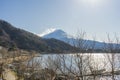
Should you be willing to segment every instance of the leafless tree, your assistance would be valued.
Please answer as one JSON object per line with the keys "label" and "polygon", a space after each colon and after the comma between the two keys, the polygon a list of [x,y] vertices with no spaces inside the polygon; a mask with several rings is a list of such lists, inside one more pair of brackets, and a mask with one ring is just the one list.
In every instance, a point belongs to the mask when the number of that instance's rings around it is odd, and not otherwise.
{"label": "leafless tree", "polygon": [[[115,70],[119,70],[118,63],[119,65],[118,60],[119,62],[118,54],[117,54],[120,49],[119,46],[119,39],[116,35],[116,33],[114,39],[111,39],[109,33],[107,36],[108,41],[107,42],[109,43],[105,44],[104,50],[108,53],[106,53],[106,58],[108,62],[108,66],[107,64],[108,68],[110,68],[110,71],[107,71],[111,73],[111,76],[112,80],[116,80],[116,73],[117,71]],[[113,43],[114,43],[114,44],[113,45]]]}

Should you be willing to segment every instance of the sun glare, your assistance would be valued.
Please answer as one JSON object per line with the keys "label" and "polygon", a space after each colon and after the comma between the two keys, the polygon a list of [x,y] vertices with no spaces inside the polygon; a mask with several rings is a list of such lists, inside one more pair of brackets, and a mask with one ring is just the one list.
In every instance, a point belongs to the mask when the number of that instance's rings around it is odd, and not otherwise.
{"label": "sun glare", "polygon": [[80,4],[88,5],[93,6],[97,6],[103,4],[103,2],[107,1],[105,0],[76,0],[77,4],[79,3]]}

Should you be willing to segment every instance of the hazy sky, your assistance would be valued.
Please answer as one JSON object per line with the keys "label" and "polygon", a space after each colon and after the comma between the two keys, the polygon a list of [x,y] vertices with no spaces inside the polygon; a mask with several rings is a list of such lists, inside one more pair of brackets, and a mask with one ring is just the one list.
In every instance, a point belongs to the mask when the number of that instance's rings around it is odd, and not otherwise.
{"label": "hazy sky", "polygon": [[102,41],[106,36],[105,33],[111,33],[109,34],[115,33],[119,34],[120,32],[120,0],[0,0],[0,19],[6,20],[12,24],[17,27],[22,28],[28,31],[36,33],[41,33],[45,30],[49,28],[58,28],[62,29],[68,33],[72,34],[76,34],[77,30],[80,29],[84,30],[88,34],[88,37],[90,37],[89,35],[91,35],[95,36],[100,39],[101,37]]}

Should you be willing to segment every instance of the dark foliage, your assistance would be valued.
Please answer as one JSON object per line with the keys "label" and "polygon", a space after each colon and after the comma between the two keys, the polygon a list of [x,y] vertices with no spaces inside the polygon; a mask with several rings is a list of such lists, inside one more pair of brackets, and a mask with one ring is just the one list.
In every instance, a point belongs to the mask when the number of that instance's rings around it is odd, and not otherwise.
{"label": "dark foliage", "polygon": [[46,40],[48,39],[43,39],[34,34],[24,30],[17,28],[13,27],[12,25],[5,21],[1,20],[0,21],[0,45],[5,47],[10,48],[13,46],[15,47],[15,46],[20,49],[28,50],[28,51],[32,50],[40,52],[60,52],[67,51],[71,50],[72,47],[69,45],[61,41],[53,39],[50,39]]}

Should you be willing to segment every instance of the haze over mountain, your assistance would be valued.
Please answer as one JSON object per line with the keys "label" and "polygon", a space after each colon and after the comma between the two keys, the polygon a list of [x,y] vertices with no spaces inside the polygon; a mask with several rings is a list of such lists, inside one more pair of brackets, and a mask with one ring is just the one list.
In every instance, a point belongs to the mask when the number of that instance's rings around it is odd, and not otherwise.
{"label": "haze over mountain", "polygon": [[40,52],[59,52],[68,51],[72,49],[72,48],[73,47],[68,44],[62,41],[54,39],[43,39],[34,34],[24,30],[17,28],[16,28],[12,25],[9,23],[3,20],[0,20],[0,46],[3,46],[9,48],[13,47],[17,47],[17,48],[31,51],[32,50]]}
{"label": "haze over mountain", "polygon": [[[52,38],[60,40],[65,42],[68,43],[73,46],[78,44],[78,42],[77,38],[73,37],[72,37],[68,34],[62,30],[61,29],[57,29],[51,30],[52,29],[48,30],[50,29],[46,30],[47,31],[43,32],[42,36],[41,34],[37,35],[39,36],[46,39],[51,39]],[[101,49],[106,45],[104,44],[108,44],[106,43],[97,41],[84,39],[82,39],[80,40],[86,44],[83,45],[87,46],[86,45],[90,48],[93,44],[95,48],[96,49]],[[47,32],[48,31],[50,32]]]}

